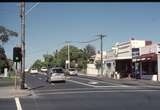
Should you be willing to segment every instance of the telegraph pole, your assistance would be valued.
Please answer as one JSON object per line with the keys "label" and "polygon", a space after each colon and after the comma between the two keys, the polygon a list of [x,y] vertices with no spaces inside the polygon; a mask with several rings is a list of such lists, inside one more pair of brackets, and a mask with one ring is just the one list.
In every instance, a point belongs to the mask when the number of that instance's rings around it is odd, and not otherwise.
{"label": "telegraph pole", "polygon": [[25,89],[25,84],[24,86],[25,82],[25,71],[24,73],[25,67],[25,2],[23,1],[21,1],[20,6],[20,10],[21,24],[21,42],[22,54],[21,69],[21,89]]}
{"label": "telegraph pole", "polygon": [[100,37],[101,43],[101,76],[103,76],[103,38],[107,36],[105,35],[99,34],[101,35],[96,35]]}
{"label": "telegraph pole", "polygon": [[68,70],[70,67],[70,44],[69,46],[70,41],[66,41],[68,49]]}

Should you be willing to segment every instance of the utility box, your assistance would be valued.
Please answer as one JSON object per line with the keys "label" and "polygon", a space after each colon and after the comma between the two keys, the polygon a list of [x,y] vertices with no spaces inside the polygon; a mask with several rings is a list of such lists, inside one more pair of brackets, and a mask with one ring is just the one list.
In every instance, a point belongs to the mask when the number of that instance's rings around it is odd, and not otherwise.
{"label": "utility box", "polygon": [[4,68],[4,77],[8,77],[8,69],[6,68]]}

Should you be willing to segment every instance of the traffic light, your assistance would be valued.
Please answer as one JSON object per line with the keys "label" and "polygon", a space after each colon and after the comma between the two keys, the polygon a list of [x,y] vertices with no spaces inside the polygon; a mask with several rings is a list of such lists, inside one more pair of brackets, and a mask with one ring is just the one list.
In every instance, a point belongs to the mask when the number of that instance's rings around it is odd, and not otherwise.
{"label": "traffic light", "polygon": [[13,50],[13,61],[16,62],[20,62],[22,59],[22,55],[21,48],[19,47],[14,47]]}

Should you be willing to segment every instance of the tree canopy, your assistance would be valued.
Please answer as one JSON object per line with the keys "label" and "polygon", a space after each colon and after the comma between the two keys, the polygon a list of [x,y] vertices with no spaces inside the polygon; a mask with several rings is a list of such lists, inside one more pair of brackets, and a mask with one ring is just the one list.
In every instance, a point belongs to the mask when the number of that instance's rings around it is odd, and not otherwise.
{"label": "tree canopy", "polygon": [[[11,36],[12,38],[12,36],[17,37],[18,35],[18,33],[4,27],[5,26],[0,26],[0,42],[3,44],[8,42]],[[9,62],[5,53],[5,51],[3,47],[2,46],[1,44],[0,47],[0,69],[2,73],[5,66],[6,67],[11,66],[10,64],[9,66]]]}
{"label": "tree canopy", "polygon": [[[70,45],[70,54],[69,52],[70,56],[70,67],[73,68],[77,67],[77,68],[81,69],[85,69],[87,68],[87,64],[88,60],[91,56],[95,54],[95,48],[91,45],[87,45],[84,49],[80,49],[72,45]],[[66,66],[65,62],[66,62],[67,59],[68,61],[68,48],[69,47],[65,46],[63,47],[59,50],[60,51],[56,50],[53,55],[48,54],[44,54],[43,56],[45,60],[44,62],[41,62],[41,65],[39,64],[40,62],[39,60],[34,63],[33,66],[38,65],[35,67],[39,68],[43,66],[48,67],[53,67],[57,66],[64,67]],[[40,67],[37,67],[38,66]]]}
{"label": "tree canopy", "polygon": [[18,33],[6,28],[5,27],[0,25],[0,41],[3,43],[5,43],[9,41],[9,38],[13,36],[16,37],[18,36]]}

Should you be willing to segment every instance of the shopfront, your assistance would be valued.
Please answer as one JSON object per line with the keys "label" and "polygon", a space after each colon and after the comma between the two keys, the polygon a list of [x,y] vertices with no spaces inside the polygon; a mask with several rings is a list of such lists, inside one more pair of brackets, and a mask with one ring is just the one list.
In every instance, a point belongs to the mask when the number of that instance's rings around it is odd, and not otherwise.
{"label": "shopfront", "polygon": [[[147,46],[139,49],[139,51],[137,48],[137,53],[139,54],[135,55],[136,57],[135,56],[132,60],[132,73],[135,78],[146,79],[157,81],[158,79],[158,56],[157,58],[158,54],[158,45],[156,44],[152,44],[154,45]],[[135,53],[136,53],[136,52],[132,52]]]}

